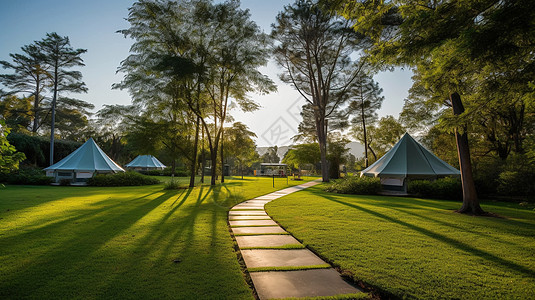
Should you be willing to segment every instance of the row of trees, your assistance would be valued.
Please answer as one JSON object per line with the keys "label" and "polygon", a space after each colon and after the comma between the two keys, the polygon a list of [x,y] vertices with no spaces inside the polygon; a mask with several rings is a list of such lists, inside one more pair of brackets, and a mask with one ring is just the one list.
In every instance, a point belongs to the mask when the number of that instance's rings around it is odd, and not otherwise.
{"label": "row of trees", "polygon": [[3,68],[11,70],[13,74],[0,74],[0,83],[9,90],[0,92],[1,101],[0,108],[3,118],[7,121],[8,126],[20,131],[28,131],[35,135],[50,130],[50,164],[53,164],[54,141],[56,124],[56,115],[61,122],[57,124],[58,129],[63,136],[72,137],[87,123],[88,110],[95,108],[92,104],[76,99],[67,97],[68,94],[87,92],[87,88],[82,80],[81,72],[72,68],[84,66],[81,56],[86,50],[72,48],[68,37],[63,37],[55,33],[48,33],[44,39],[22,47],[22,53],[10,54],[12,62],[0,61]]}
{"label": "row of trees", "polygon": [[276,90],[273,82],[256,69],[268,62],[268,38],[250,18],[249,12],[241,9],[239,1],[229,1],[218,4],[205,0],[183,1],[141,1],[134,3],[129,12],[130,28],[120,32],[134,40],[130,56],[121,63],[120,70],[126,74],[124,80],[113,87],[129,90],[134,104],[142,108],[141,121],[135,124],[138,135],[145,145],[154,146],[158,141],[151,141],[153,131],[165,135],[160,141],[169,151],[170,155],[180,155],[189,161],[191,172],[190,186],[193,186],[199,148],[206,144],[211,164],[211,184],[215,185],[218,165],[224,167],[225,149],[222,145],[226,135],[225,123],[229,121],[229,111],[233,105],[245,111],[255,111],[259,106],[249,96],[250,92],[266,93]]}
{"label": "row of trees", "polygon": [[486,150],[487,154],[492,153],[504,160],[513,152],[520,155],[530,154],[525,144],[533,139],[534,83],[535,60],[533,56],[535,32],[531,25],[535,17],[533,1],[501,1],[497,0],[477,1],[352,1],[341,0],[337,1],[321,1],[325,8],[337,13],[352,21],[355,31],[367,36],[371,41],[367,54],[373,64],[380,67],[399,66],[410,66],[414,72],[414,84],[405,106],[402,118],[413,130],[424,129],[421,124],[427,125],[430,133],[438,131],[444,134],[451,133],[455,136],[463,188],[463,205],[459,212],[482,214],[477,195],[472,172],[472,164],[469,137],[480,142],[477,151]]}

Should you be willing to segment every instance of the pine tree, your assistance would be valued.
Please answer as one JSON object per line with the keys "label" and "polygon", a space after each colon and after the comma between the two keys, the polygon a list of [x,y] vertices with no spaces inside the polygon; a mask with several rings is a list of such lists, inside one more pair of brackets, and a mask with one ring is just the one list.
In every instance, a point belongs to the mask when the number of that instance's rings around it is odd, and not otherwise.
{"label": "pine tree", "polygon": [[87,92],[87,88],[82,80],[82,72],[71,69],[75,67],[85,66],[80,55],[88,51],[84,49],[73,49],[70,44],[69,38],[60,36],[55,33],[47,33],[45,38],[37,43],[39,50],[42,54],[44,63],[48,65],[52,89],[51,118],[50,156],[50,165],[54,164],[54,133],[56,114],[56,107],[59,94],[63,92],[70,93],[76,93]]}

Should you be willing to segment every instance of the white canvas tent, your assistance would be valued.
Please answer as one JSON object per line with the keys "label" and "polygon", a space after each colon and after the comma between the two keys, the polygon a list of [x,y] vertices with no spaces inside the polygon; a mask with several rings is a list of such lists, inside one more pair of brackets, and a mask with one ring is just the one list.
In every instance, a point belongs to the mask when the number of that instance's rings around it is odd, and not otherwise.
{"label": "white canvas tent", "polygon": [[139,155],[133,160],[125,166],[125,167],[143,171],[150,170],[162,170],[166,168],[166,166],[160,162],[157,158],[151,155]]}
{"label": "white canvas tent", "polygon": [[435,179],[448,176],[459,176],[460,172],[436,156],[416,141],[406,132],[405,135],[382,157],[366,169],[361,172],[361,176],[381,177],[381,183],[385,189],[406,191],[407,179]]}
{"label": "white canvas tent", "polygon": [[117,164],[106,155],[95,142],[91,137],[90,139],[72,153],[58,162],[44,169],[46,171],[46,175],[55,178],[56,183],[63,179],[71,180],[71,183],[85,183],[89,177],[90,178],[99,173],[111,173],[124,172],[124,169]]}

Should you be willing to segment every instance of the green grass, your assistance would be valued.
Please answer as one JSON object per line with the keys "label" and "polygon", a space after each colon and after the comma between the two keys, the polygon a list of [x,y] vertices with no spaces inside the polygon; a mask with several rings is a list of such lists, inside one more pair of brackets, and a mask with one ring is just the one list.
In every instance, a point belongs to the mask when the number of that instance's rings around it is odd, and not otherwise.
{"label": "green grass", "polygon": [[387,294],[402,298],[443,299],[533,299],[535,292],[535,212],[513,203],[487,202],[482,204],[483,209],[504,217],[475,217],[453,212],[460,207],[461,202],[375,196],[363,196],[332,194],[324,192],[317,186],[266,204],[269,215],[310,248],[357,281],[361,281]]}
{"label": "green grass", "polygon": [[[94,298],[149,299],[169,298],[190,299],[224,298],[237,299],[253,299],[252,293],[241,270],[234,248],[234,243],[228,230],[227,217],[229,208],[242,201],[287,187],[286,180],[275,183],[276,187],[272,189],[272,178],[248,178],[243,180],[227,178],[226,184],[213,187],[205,185],[191,189],[173,190],[163,190],[163,184],[139,187],[92,187],[8,186],[0,189],[0,299]],[[187,183],[188,178],[176,178]]]}

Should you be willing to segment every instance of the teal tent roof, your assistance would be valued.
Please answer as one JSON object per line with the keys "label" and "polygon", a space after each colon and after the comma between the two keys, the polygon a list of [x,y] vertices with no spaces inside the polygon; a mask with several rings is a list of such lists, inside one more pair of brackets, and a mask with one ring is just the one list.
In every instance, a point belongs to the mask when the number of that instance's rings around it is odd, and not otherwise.
{"label": "teal tent roof", "polygon": [[140,155],[136,157],[136,158],[126,165],[126,167],[130,167],[135,168],[133,167],[152,168],[165,168],[166,166],[160,162],[157,158],[151,155]]}
{"label": "teal tent roof", "polygon": [[361,172],[361,176],[388,177],[400,178],[411,177],[429,177],[450,176],[456,176],[461,175],[459,171],[436,156],[416,141],[406,132],[405,135],[382,157],[366,169]]}
{"label": "teal tent roof", "polygon": [[90,139],[69,155],[58,162],[44,169],[45,170],[69,171],[114,172],[112,173],[120,172],[124,172],[124,169],[117,164],[106,155],[95,142],[91,137]]}

